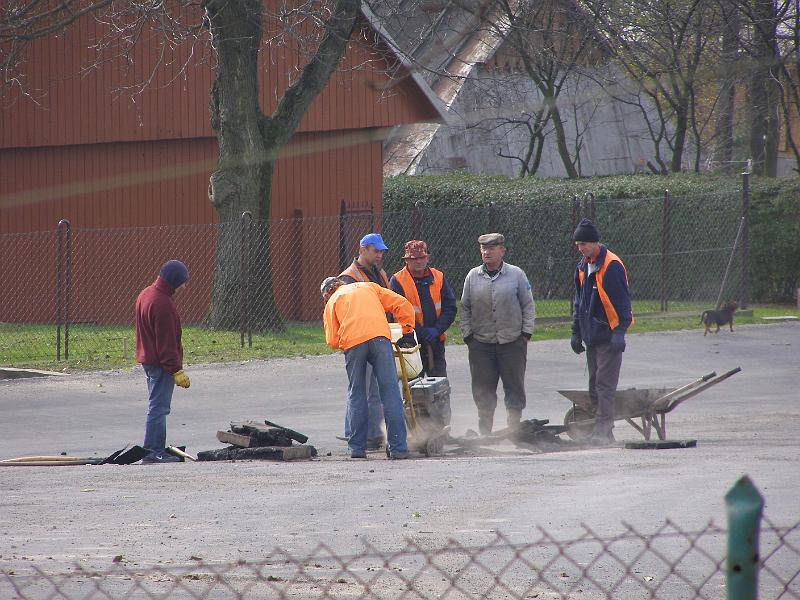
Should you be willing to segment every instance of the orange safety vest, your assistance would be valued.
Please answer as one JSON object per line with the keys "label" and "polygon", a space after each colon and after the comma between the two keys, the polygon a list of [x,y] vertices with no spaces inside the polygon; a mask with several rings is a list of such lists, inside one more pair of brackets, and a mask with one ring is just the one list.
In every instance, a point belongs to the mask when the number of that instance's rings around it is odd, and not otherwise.
{"label": "orange safety vest", "polygon": [[[339,274],[339,277],[348,276],[359,282],[370,282],[371,280],[361,269],[357,267],[354,260],[350,265],[350,266]],[[386,273],[383,269],[380,269],[380,274],[384,283],[383,287],[389,288],[389,280]]]}
{"label": "orange safety vest", "polygon": [[[620,322],[617,312],[603,286],[603,277],[609,265],[613,261],[617,261],[622,267],[625,274],[626,284],[628,283],[627,271],[624,264],[618,256],[606,248],[606,254],[603,263],[595,273],[598,294],[604,308],[610,329],[613,330],[617,328]],[[578,272],[579,282],[582,288],[584,279],[584,271],[579,267]],[[631,314],[631,325],[634,324],[633,312]]]}
{"label": "orange safety vest", "polygon": [[[423,325],[423,312],[420,299],[414,279],[406,266],[403,269],[393,274],[393,276],[401,286],[405,296],[413,306],[417,324]],[[433,284],[429,287],[432,300],[434,304],[435,312],[437,319],[441,314],[442,305],[441,298],[441,293],[444,280],[444,276],[442,272],[433,268],[429,268],[433,276]],[[444,331],[439,337],[440,342],[445,342],[447,335]]]}

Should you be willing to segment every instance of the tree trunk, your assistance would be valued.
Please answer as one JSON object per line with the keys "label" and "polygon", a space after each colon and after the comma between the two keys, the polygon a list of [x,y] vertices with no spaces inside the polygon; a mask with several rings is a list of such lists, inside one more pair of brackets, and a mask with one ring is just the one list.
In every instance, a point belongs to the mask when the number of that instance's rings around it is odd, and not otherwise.
{"label": "tree trunk", "polygon": [[716,157],[721,166],[722,172],[733,173],[736,169],[732,163],[733,157],[733,132],[736,66],[739,44],[739,32],[740,28],[739,11],[731,3],[723,2],[722,6],[723,32],[719,74],[719,84],[720,88],[716,122]]}
{"label": "tree trunk", "polygon": [[680,172],[682,167],[682,162],[688,129],[689,111],[685,100],[683,98],[676,109],[675,120],[676,118],[676,125],[674,137],[672,157],[670,163],[670,171],[676,173]]}
{"label": "tree trunk", "polygon": [[567,177],[571,179],[577,179],[579,176],[571,157],[569,151],[562,119],[554,97],[546,97],[545,102],[547,103],[556,136],[557,150],[567,173]]}
{"label": "tree trunk", "polygon": [[750,110],[752,124],[750,134],[750,149],[754,164],[754,173],[772,177],[777,175],[778,142],[780,125],[778,113],[780,97],[776,80],[778,57],[775,8],[771,0],[755,0],[754,5],[753,66],[750,78]]}
{"label": "tree trunk", "polygon": [[210,107],[212,129],[216,131],[219,144],[219,163],[210,180],[209,197],[217,213],[219,224],[215,258],[211,307],[208,319],[210,327],[234,329],[239,325],[239,300],[242,289],[240,219],[243,212],[248,211],[252,214],[254,230],[249,268],[253,285],[250,291],[250,323],[255,330],[280,330],[283,326],[272,293],[268,229],[271,183],[275,148],[268,148],[261,133],[261,123],[264,118],[259,106],[258,56],[262,34],[262,0],[229,0],[222,2],[211,0],[206,5],[212,37],[217,53],[216,78],[211,92]]}
{"label": "tree trunk", "polygon": [[236,329],[240,322],[240,300],[245,282],[241,272],[241,237],[239,220],[243,212],[250,211],[253,220],[252,245],[247,264],[249,275],[249,322],[254,330],[275,331],[285,328],[273,296],[269,225],[271,186],[275,163],[282,147],[289,141],[314,98],[324,89],[347,47],[360,6],[359,0],[338,0],[324,27],[325,33],[316,51],[295,83],[286,90],[273,115],[267,118],[259,108],[258,53],[261,45],[263,9],[262,0],[205,0],[203,6],[206,10],[214,47],[217,53],[217,76],[211,92],[210,108],[212,128],[217,132],[220,154],[217,171],[211,175],[209,194],[220,224],[217,242],[212,300],[208,321],[211,326],[228,329]]}

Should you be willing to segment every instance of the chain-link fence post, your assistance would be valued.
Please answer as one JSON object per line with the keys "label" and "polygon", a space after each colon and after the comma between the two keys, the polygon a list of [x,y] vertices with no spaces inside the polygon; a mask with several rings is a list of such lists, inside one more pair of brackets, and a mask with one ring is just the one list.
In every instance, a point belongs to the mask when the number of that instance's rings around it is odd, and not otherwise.
{"label": "chain-link fence post", "polygon": [[727,600],[758,600],[758,575],[760,566],[759,545],[760,524],[764,503],[763,498],[748,477],[744,475],[725,496],[726,507],[728,518],[728,552],[726,568],[727,582]]}
{"label": "chain-link fence post", "polygon": [[670,266],[669,262],[671,235],[671,210],[670,193],[668,189],[664,191],[664,198],[662,210],[661,249],[661,286],[660,290],[661,302],[661,306],[660,310],[663,312],[668,312]]}
{"label": "chain-link fence post", "polygon": [[240,218],[240,292],[239,296],[240,304],[239,308],[240,326],[240,347],[244,348],[245,333],[247,333],[248,343],[248,348],[252,348],[252,325],[250,317],[250,292],[251,288],[250,281],[251,250],[252,236],[252,213],[249,211],[244,211]]}
{"label": "chain-link fence post", "polygon": [[596,224],[596,198],[593,192],[586,192],[584,195],[584,200],[587,206],[588,218],[592,220],[592,222]]}
{"label": "chain-link fence post", "polygon": [[[298,254],[293,258],[293,270],[297,282],[304,282],[306,278],[305,273],[305,255],[304,230],[303,211],[300,209],[294,209],[292,213],[291,238],[292,246],[297,249]],[[291,318],[294,322],[302,320],[303,311],[303,307],[305,303],[304,294],[304,288],[302,284],[292,286],[293,299],[291,311]]]}
{"label": "chain-link fence post", "polygon": [[491,201],[488,206],[487,210],[488,232],[495,232],[497,220],[495,202]]}
{"label": "chain-link fence post", "polygon": [[347,206],[345,200],[342,200],[340,205],[339,226],[339,268],[340,272],[347,268],[350,261],[347,251],[347,240],[348,222]]}
{"label": "chain-link fence post", "polygon": [[742,239],[742,267],[740,297],[740,309],[746,309],[749,303],[749,224],[750,202],[750,173],[745,171],[742,175],[742,216],[743,220]]}
{"label": "chain-link fence post", "polygon": [[71,230],[71,222],[66,219],[61,219],[57,225],[56,274],[56,290],[57,360],[61,361],[61,329],[64,325],[64,359],[69,360],[69,329],[72,273]]}
{"label": "chain-link fence post", "polygon": [[423,223],[424,219],[423,208],[426,203],[422,200],[415,201],[412,219],[412,239],[423,239]]}

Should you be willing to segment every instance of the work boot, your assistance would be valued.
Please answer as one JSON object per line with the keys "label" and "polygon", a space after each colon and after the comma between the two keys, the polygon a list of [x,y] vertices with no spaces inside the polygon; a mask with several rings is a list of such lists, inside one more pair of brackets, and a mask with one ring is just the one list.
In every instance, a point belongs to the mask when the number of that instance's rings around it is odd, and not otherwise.
{"label": "work boot", "polygon": [[480,435],[487,435],[491,433],[493,425],[493,412],[489,412],[479,411],[479,418],[478,427]]}
{"label": "work boot", "polygon": [[514,430],[518,429],[521,421],[522,410],[509,408],[507,411],[507,425],[510,429]]}
{"label": "work boot", "polygon": [[588,445],[595,447],[606,447],[612,445],[616,441],[614,436],[611,431],[607,432],[598,431],[594,431],[588,441]]}

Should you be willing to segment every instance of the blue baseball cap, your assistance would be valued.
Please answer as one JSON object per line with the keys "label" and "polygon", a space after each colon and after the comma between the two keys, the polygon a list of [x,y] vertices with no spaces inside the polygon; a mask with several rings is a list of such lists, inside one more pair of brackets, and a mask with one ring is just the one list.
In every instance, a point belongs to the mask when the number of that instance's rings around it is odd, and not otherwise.
{"label": "blue baseball cap", "polygon": [[383,251],[388,250],[388,248],[385,244],[381,234],[377,233],[371,233],[364,236],[360,241],[360,246],[365,247],[369,245],[373,245],[376,250]]}

